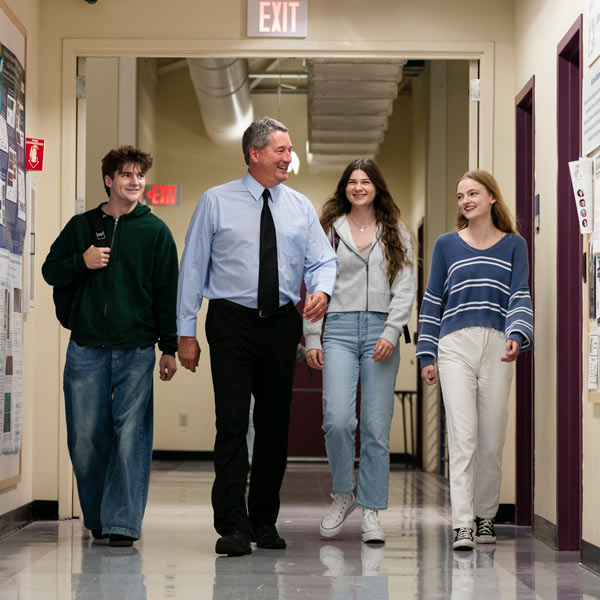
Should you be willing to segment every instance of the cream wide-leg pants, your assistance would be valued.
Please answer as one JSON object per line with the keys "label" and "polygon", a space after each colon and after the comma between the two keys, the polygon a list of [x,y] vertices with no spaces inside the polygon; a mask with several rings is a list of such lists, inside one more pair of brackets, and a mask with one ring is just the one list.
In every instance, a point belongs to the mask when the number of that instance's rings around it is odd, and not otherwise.
{"label": "cream wide-leg pants", "polygon": [[474,516],[494,518],[498,509],[501,481],[501,463],[508,413],[507,406],[514,364],[500,361],[505,353],[506,340],[502,332],[486,327],[469,327],[444,336],[440,340],[438,350],[438,368],[447,418],[450,481],[453,528],[472,527]]}

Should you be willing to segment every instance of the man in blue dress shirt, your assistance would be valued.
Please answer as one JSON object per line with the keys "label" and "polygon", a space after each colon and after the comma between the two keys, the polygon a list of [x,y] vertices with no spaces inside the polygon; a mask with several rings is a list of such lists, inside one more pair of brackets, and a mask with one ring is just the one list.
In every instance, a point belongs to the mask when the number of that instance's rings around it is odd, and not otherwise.
{"label": "man in blue dress shirt", "polygon": [[[197,314],[203,298],[210,300],[206,321],[206,334],[209,345],[215,401],[217,431],[214,449],[215,477],[212,492],[215,530],[221,535],[216,544],[216,553],[231,556],[251,553],[251,538],[262,548],[286,548],[285,540],[279,536],[275,525],[280,507],[279,493],[286,465],[290,407],[296,350],[302,331],[302,321],[295,307],[299,300],[303,276],[308,290],[303,317],[315,322],[324,315],[336,279],[336,256],[321,227],[315,209],[306,197],[283,184],[287,177],[292,147],[287,128],[276,120],[266,117],[253,122],[244,134],[242,144],[248,171],[243,178],[210,189],[203,194],[191,219],[181,263],[178,292],[179,359],[183,367],[194,372],[199,363],[200,349],[196,336]],[[248,426],[251,393],[255,398],[254,416],[255,440],[247,506],[245,500],[248,460],[245,438]]]}

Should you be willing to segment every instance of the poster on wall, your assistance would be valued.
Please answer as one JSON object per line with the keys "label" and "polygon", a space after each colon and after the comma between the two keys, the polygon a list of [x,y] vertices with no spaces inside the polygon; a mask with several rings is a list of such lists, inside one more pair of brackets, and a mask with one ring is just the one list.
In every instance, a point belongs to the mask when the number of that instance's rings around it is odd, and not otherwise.
{"label": "poster on wall", "polygon": [[589,339],[588,362],[588,390],[598,390],[598,361],[599,357],[598,352],[599,346],[597,334],[590,334]]}
{"label": "poster on wall", "polygon": [[592,159],[583,158],[576,161],[570,161],[569,166],[574,197],[581,233],[591,233],[593,229],[593,163]]}
{"label": "poster on wall", "polygon": [[588,8],[587,15],[587,65],[590,66],[600,55],[600,0],[587,0],[587,7]]}
{"label": "poster on wall", "polygon": [[582,80],[582,118],[581,122],[582,146],[582,156],[590,155],[600,144],[600,61],[598,61],[586,72]]}

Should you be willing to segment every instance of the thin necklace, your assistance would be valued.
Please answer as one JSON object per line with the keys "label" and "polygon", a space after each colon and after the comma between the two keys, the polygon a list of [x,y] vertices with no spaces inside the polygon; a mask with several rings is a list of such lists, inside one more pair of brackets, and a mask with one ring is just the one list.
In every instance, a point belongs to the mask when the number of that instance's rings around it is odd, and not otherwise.
{"label": "thin necklace", "polygon": [[350,216],[350,214],[348,214],[348,220],[357,228],[358,228],[360,232],[364,232],[366,228],[370,227],[377,222],[376,221],[376,220],[362,227],[357,224]]}

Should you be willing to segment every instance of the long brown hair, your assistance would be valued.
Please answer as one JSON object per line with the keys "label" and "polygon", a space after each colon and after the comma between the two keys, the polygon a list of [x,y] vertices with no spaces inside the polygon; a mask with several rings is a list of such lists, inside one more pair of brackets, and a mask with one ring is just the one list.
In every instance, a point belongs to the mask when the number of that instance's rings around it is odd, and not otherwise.
{"label": "long brown hair", "polygon": [[400,269],[411,264],[407,248],[405,248],[399,231],[400,210],[394,203],[381,172],[374,162],[369,159],[358,159],[351,162],[345,169],[338,183],[334,194],[325,203],[322,210],[320,221],[325,233],[329,232],[334,222],[338,217],[351,211],[352,206],[346,195],[346,187],[352,174],[356,170],[363,170],[375,186],[376,191],[374,206],[377,223],[381,225],[382,231],[381,238],[383,242],[385,258],[387,262],[387,275],[390,285]]}
{"label": "long brown hair", "polygon": [[[493,224],[496,228],[503,232],[516,234],[518,233],[512,216],[503,198],[498,184],[495,178],[489,172],[482,170],[473,170],[465,173],[457,182],[457,186],[462,181],[466,179],[470,179],[484,186],[489,194],[497,201],[492,204],[491,211],[491,216]],[[459,208],[457,216],[457,230],[465,229],[468,225],[468,221]]]}

